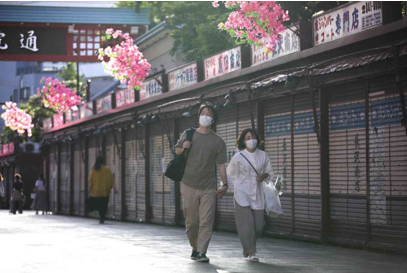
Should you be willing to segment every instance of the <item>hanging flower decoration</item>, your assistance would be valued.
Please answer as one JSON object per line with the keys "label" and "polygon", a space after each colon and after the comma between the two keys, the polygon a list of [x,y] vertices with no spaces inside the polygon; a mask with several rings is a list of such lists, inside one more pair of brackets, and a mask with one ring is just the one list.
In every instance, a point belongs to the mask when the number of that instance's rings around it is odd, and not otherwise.
{"label": "hanging flower decoration", "polygon": [[[247,42],[251,45],[260,46],[266,45],[266,52],[273,52],[279,39],[279,33],[283,32],[285,29],[282,22],[289,20],[288,12],[283,11],[276,1],[225,1],[225,7],[229,9],[238,9],[230,14],[226,23],[221,23],[218,25],[218,29],[227,31],[232,37],[243,43]],[[219,7],[218,1],[213,1],[212,6],[216,8]]]}
{"label": "hanging flower decoration", "polygon": [[6,104],[1,107],[6,110],[0,117],[4,119],[6,127],[10,127],[11,130],[16,131],[20,134],[24,134],[25,130],[27,131],[28,137],[32,137],[32,131],[31,131],[34,126],[32,123],[32,117],[24,111],[17,107],[16,103],[10,102],[11,101],[4,103]]}
{"label": "hanging flower decoration", "polygon": [[69,88],[68,88],[57,79],[53,79],[50,77],[46,79],[43,76],[41,83],[45,81],[45,85],[41,89],[37,87],[38,95],[42,97],[42,100],[44,107],[49,108],[59,113],[64,112],[68,112],[72,107],[80,104],[81,100],[80,96],[76,95],[76,93]]}
{"label": "hanging flower decoration", "polygon": [[[112,48],[110,46],[104,49],[100,48],[98,58],[102,63],[105,71],[117,79],[121,81],[122,84],[127,84],[128,88],[133,88],[139,91],[142,82],[148,74],[151,66],[146,59],[143,59],[143,54],[139,51],[137,46],[133,44],[133,40],[128,33],[122,34],[122,31],[118,30],[115,31],[111,28],[106,30],[107,39],[113,38],[115,39],[119,37],[124,40],[121,43]],[[105,56],[110,58],[108,62],[103,61]]]}

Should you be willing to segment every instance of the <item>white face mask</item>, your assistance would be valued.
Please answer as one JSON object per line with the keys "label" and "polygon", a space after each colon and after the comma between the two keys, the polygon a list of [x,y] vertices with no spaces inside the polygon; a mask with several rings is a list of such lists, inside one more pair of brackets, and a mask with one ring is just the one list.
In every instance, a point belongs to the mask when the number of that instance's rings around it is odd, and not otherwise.
{"label": "white face mask", "polygon": [[257,144],[257,140],[256,139],[253,139],[246,141],[246,147],[250,149],[250,150],[254,150],[256,148]]}
{"label": "white face mask", "polygon": [[199,119],[199,124],[204,127],[209,127],[212,123],[212,118],[210,116],[202,115],[201,115]]}

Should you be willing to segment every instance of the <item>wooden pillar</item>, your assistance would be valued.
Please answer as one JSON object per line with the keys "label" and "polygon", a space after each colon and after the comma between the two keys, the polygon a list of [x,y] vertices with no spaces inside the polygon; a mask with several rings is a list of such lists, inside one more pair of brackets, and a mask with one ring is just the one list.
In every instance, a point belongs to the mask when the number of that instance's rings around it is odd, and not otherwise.
{"label": "wooden pillar", "polygon": [[70,148],[70,201],[69,214],[72,215],[73,215],[74,203],[74,157],[75,145],[73,142],[70,146],[71,150]]}
{"label": "wooden pillar", "polygon": [[123,128],[121,134],[121,221],[125,220],[125,218],[127,215],[127,208],[125,200],[126,192],[126,170],[125,166],[126,158],[126,139],[127,129]]}
{"label": "wooden pillar", "polygon": [[[260,101],[258,101],[257,104],[257,133],[259,134],[260,138],[264,140],[265,139],[264,122],[265,122],[264,115],[264,102]],[[265,148],[263,143],[263,145],[260,145],[259,148],[264,151]]]}
{"label": "wooden pillar", "polygon": [[[175,201],[175,221],[176,225],[182,225],[180,224],[181,216],[181,203],[180,184],[182,182],[178,181],[174,181]],[[174,141],[173,145],[179,138],[179,133],[180,135],[179,128],[179,119],[173,119],[173,123],[174,133],[173,137]]]}
{"label": "wooden pillar", "polygon": [[150,189],[150,125],[146,123],[145,128],[145,219],[146,223],[149,223],[151,219],[151,200]]}
{"label": "wooden pillar", "polygon": [[60,206],[61,194],[60,189],[61,191],[61,151],[62,149],[60,141],[57,145],[57,176],[56,195],[56,206],[55,213],[58,214],[60,210]]}
{"label": "wooden pillar", "polygon": [[[89,194],[88,195],[89,187],[88,183],[89,171],[89,137],[86,137],[84,140],[84,151],[81,151],[81,153],[84,152],[84,158],[85,156],[84,163],[84,181],[85,185],[84,200],[86,200],[87,199]],[[87,216],[88,212],[88,209],[85,203],[83,203],[83,206],[85,206],[84,211],[85,216]],[[81,156],[81,160],[83,160],[82,158]]]}
{"label": "wooden pillar", "polygon": [[330,192],[329,167],[329,95],[327,91],[319,89],[320,107],[320,135],[321,139],[320,144],[320,167],[321,189],[321,226],[322,224],[321,233],[321,238],[324,243],[329,235],[330,202],[329,198]]}

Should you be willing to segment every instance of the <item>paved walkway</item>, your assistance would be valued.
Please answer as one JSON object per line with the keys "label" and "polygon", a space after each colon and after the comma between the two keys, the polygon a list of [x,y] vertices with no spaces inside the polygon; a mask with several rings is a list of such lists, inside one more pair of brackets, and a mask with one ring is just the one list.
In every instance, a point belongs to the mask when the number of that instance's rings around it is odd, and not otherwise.
{"label": "paved walkway", "polygon": [[207,255],[211,260],[208,265],[190,260],[190,248],[183,228],[153,225],[107,221],[105,225],[100,225],[96,219],[50,215],[36,215],[29,210],[22,215],[9,215],[7,211],[0,209],[0,273],[34,272],[50,272],[91,273],[107,272],[111,273],[140,272],[214,272],[218,273],[239,272],[273,272],[284,273],[288,272],[355,273],[388,273],[407,273],[407,260],[406,256],[370,252],[309,243],[269,238],[260,238],[258,245],[258,254],[262,263],[251,263],[243,260],[240,242],[236,234],[219,232],[214,233]]}

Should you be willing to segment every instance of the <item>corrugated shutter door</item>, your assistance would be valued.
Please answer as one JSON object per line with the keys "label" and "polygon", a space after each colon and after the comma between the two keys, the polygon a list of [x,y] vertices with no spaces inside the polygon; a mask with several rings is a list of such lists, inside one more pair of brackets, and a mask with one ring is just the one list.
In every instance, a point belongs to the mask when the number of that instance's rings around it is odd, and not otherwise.
{"label": "corrugated shutter door", "polygon": [[[180,118],[179,121],[179,134],[180,132],[179,138],[183,132],[188,129],[193,128],[197,128],[197,115],[193,115],[192,117],[186,118]],[[181,208],[180,223],[178,224],[183,225],[185,224],[185,220],[183,210],[183,199],[181,194],[181,190],[183,185],[183,183],[180,183],[180,204]],[[177,143],[178,139],[175,139],[174,141],[174,145]]]}
{"label": "corrugated shutter door", "polygon": [[[163,175],[164,181],[164,219],[165,223],[174,224],[175,222],[175,182],[168,178]],[[173,143],[170,143],[168,137],[164,131],[163,134],[163,151],[164,155],[161,162],[161,170],[164,175],[166,168],[168,164],[174,157],[173,152],[172,154],[173,148]],[[171,142],[173,142],[172,137],[173,139],[174,131],[173,124],[172,120],[168,120],[168,126]],[[162,122],[167,122],[165,121],[161,121],[160,126],[164,126]]]}
{"label": "corrugated shutter door", "polygon": [[407,239],[406,235],[407,219],[407,187],[406,183],[407,169],[407,138],[404,126],[401,125],[402,113],[398,90],[394,85],[394,74],[387,77],[376,78],[372,80],[371,84],[369,100],[369,119],[370,123],[369,132],[369,164],[370,192],[369,198],[370,212],[369,210],[371,230],[370,233],[372,243],[381,243],[394,245],[406,249]]}
{"label": "corrugated shutter door", "polygon": [[136,158],[137,154],[136,129],[130,129],[126,131],[125,154],[126,159],[124,163],[125,163],[125,170],[126,174],[125,181],[125,187],[126,191],[125,196],[125,203],[127,215],[124,216],[126,220],[137,221],[137,186],[137,162]]}
{"label": "corrugated shutter door", "polygon": [[73,214],[76,215],[81,215],[81,206],[83,206],[83,204],[81,198],[81,184],[83,184],[83,179],[82,181],[81,176],[84,171],[84,169],[82,165],[83,161],[81,155],[81,151],[80,149],[81,147],[79,142],[83,140],[79,139],[75,144],[74,151],[74,164],[73,195]]}
{"label": "corrugated shutter door", "polygon": [[366,137],[365,128],[366,124],[365,113],[365,82],[353,82],[352,84],[344,85],[331,89],[331,96],[329,108],[329,147],[330,201],[330,220],[329,239],[335,241],[339,241],[344,239],[356,242],[365,240],[366,236]]}
{"label": "corrugated shutter door", "polygon": [[[110,193],[109,198],[108,210],[106,216],[113,219],[120,219],[121,209],[120,190],[121,192],[121,163],[120,156],[117,149],[114,139],[113,132],[109,132],[106,137],[106,164],[111,170],[114,174],[114,181],[118,190],[118,193],[114,193],[113,189]],[[118,145],[120,149],[120,142],[121,138],[120,133],[116,132],[116,137]]]}
{"label": "corrugated shutter door", "polygon": [[[239,110],[239,106],[235,105],[235,106],[222,109],[218,111],[219,116],[219,120],[216,127],[216,133],[225,141],[228,159],[228,163],[236,152],[236,148],[235,146],[237,135]],[[217,214],[215,220],[215,224],[217,228],[221,229],[232,230],[236,230],[235,220],[234,216],[235,212],[233,200],[233,185],[231,185],[226,195],[222,198],[217,200]],[[222,183],[217,166],[215,166],[217,174],[217,186],[219,187]]]}
{"label": "corrugated shutter door", "polygon": [[145,141],[144,137],[145,135],[145,131],[144,127],[138,126],[136,128],[136,139],[137,143],[136,156],[136,174],[137,172],[136,181],[136,188],[137,192],[136,201],[137,202],[136,207],[137,208],[136,213],[136,218],[140,221],[145,221],[146,210],[145,195],[145,153]]}
{"label": "corrugated shutter door", "polygon": [[69,169],[67,160],[68,158],[67,148],[67,144],[63,143],[60,147],[61,147],[61,154],[60,165],[61,171],[60,180],[61,178],[60,185],[60,190],[59,188],[60,196],[59,205],[60,213],[65,214],[67,214],[67,209],[68,207],[67,202],[69,197],[68,196],[68,190],[69,188],[66,180],[67,180],[68,173]]}
{"label": "corrugated shutter door", "polygon": [[49,195],[49,202],[50,206],[49,210],[55,213],[56,211],[57,206],[56,202],[57,198],[57,181],[58,163],[57,152],[58,148],[57,144],[52,144],[50,150],[50,168]]}
{"label": "corrugated shutter door", "polygon": [[161,124],[157,123],[151,123],[150,126],[150,189],[151,215],[151,222],[156,223],[164,223],[164,181],[162,170],[163,146],[164,139],[163,138],[163,130]]}
{"label": "corrugated shutter door", "polygon": [[[306,236],[313,239],[319,240],[321,235],[321,220],[320,169],[320,155],[317,137],[313,130],[314,123],[313,118],[312,105],[309,93],[294,95],[294,188],[295,197],[294,201],[295,225],[294,235],[302,236]],[[317,95],[316,97],[316,105],[319,105]]]}
{"label": "corrugated shutter door", "polygon": [[[89,139],[88,157],[88,171],[89,177],[91,173],[94,165],[96,161],[96,158],[98,154],[98,149],[97,142],[98,144],[97,137],[99,136],[94,136]],[[89,214],[88,212],[88,216],[95,217],[97,217],[94,212],[90,212]]]}
{"label": "corrugated shutter door", "polygon": [[[291,193],[292,189],[291,154],[291,97],[285,97],[281,98],[278,98],[267,101],[264,106],[265,122],[264,128],[265,134],[265,149],[270,159],[275,177],[279,174],[285,178],[281,188],[284,193],[280,197],[282,207],[284,214],[276,219],[266,216],[266,223],[265,232],[271,234],[282,234],[287,235],[291,233],[293,228],[293,197]],[[273,184],[275,181],[273,178]]]}

